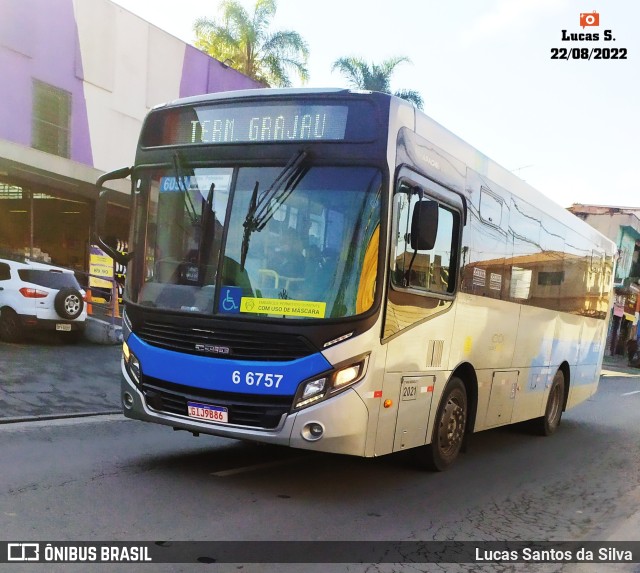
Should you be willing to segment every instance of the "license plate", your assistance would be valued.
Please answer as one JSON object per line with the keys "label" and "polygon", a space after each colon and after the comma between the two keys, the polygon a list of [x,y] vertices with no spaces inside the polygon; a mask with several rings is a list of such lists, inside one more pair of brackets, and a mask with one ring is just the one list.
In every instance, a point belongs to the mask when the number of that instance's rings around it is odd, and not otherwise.
{"label": "license plate", "polygon": [[71,325],[69,324],[56,324],[56,331],[64,331],[68,332],[71,331]]}
{"label": "license plate", "polygon": [[215,422],[224,423],[228,423],[228,409],[225,407],[216,406],[192,402],[187,402],[188,410],[188,416],[194,418]]}

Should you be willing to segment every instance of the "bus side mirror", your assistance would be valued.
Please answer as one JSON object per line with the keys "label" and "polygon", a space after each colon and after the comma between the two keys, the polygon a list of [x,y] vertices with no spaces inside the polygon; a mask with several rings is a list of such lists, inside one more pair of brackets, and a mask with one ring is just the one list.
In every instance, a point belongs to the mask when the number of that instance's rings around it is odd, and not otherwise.
{"label": "bus side mirror", "polygon": [[413,211],[411,227],[410,240],[411,247],[414,251],[423,250],[430,250],[434,248],[438,226],[438,218],[439,208],[437,202],[428,200],[421,200],[416,203]]}
{"label": "bus side mirror", "polygon": [[108,215],[109,205],[115,205],[130,208],[132,203],[131,196],[115,190],[102,188],[106,181],[125,178],[131,174],[131,168],[123,168],[103,175],[97,180],[96,185],[98,193],[98,198],[96,202],[95,217],[95,242],[112,258],[117,262],[124,265],[128,263],[132,253],[124,255],[115,249],[105,238],[109,236],[109,220]]}

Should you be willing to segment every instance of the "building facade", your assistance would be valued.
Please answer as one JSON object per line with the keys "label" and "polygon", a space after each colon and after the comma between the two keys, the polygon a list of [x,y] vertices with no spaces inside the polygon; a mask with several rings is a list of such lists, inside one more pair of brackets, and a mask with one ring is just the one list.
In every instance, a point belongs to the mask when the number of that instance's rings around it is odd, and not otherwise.
{"label": "building facade", "polygon": [[585,221],[616,243],[618,247],[618,258],[614,278],[614,289],[615,299],[609,337],[609,353],[614,354],[624,354],[627,349],[627,342],[638,339],[638,315],[640,308],[640,207],[618,207],[599,205],[574,204],[568,210]]}
{"label": "building facade", "polygon": [[[146,113],[155,105],[186,96],[263,86],[107,0],[0,0],[0,71],[4,88],[0,97],[0,253],[22,255],[80,270],[87,270],[96,196],[95,181],[102,173],[132,164],[139,131]],[[114,236],[126,239],[129,212],[114,205]],[[130,192],[126,184],[117,188],[124,193]]]}

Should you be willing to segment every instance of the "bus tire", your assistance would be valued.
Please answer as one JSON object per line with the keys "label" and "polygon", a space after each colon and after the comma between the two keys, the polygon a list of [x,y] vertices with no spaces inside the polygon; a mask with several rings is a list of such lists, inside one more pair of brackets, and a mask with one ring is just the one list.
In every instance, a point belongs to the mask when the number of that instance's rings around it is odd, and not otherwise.
{"label": "bus tire", "polygon": [[445,471],[453,464],[461,450],[465,437],[468,413],[468,405],[466,389],[461,379],[453,376],[448,383],[443,393],[434,423],[431,444],[417,448],[416,453],[417,461],[420,466],[431,471]]}
{"label": "bus tire", "polygon": [[545,413],[542,417],[532,420],[532,428],[537,435],[548,436],[554,433],[560,424],[563,410],[565,390],[565,382],[563,370],[558,370],[555,375],[550,389],[545,409]]}

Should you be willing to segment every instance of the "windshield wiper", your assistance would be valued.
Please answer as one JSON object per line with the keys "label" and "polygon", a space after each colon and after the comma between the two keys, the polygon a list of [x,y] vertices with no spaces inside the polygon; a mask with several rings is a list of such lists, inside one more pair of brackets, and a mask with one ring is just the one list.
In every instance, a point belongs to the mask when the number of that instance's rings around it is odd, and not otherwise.
{"label": "windshield wiper", "polygon": [[275,179],[267,191],[258,197],[259,181],[255,184],[248,210],[243,224],[244,230],[241,252],[241,269],[244,269],[251,234],[255,231],[261,232],[271,219],[281,204],[285,202],[309,170],[309,166],[304,164],[309,153],[302,150],[292,157]]}

